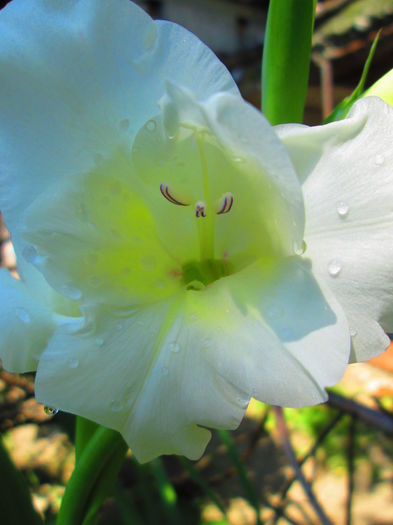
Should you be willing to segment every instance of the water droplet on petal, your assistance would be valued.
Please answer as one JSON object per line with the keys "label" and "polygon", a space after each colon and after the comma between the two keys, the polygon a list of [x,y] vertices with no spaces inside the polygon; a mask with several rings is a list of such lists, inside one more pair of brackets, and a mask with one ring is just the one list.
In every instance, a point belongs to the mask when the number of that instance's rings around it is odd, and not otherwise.
{"label": "water droplet on petal", "polygon": [[146,126],[147,130],[151,132],[155,131],[156,127],[156,122],[153,120],[149,120],[146,124]]}
{"label": "water droplet on petal", "polygon": [[93,158],[94,162],[98,165],[102,163],[103,159],[103,155],[99,153],[96,153]]}
{"label": "water droplet on petal", "polygon": [[71,299],[76,301],[80,299],[82,297],[82,293],[80,289],[72,285],[67,285],[65,284],[60,287],[62,293]]}
{"label": "water droplet on petal", "polygon": [[274,305],[268,309],[268,310],[267,314],[268,318],[272,320],[281,318],[283,316],[284,312],[284,311],[280,306]]}
{"label": "water droplet on petal", "polygon": [[23,249],[22,254],[26,261],[30,263],[36,263],[39,258],[38,252],[37,251],[35,247],[31,245],[27,246]]}
{"label": "water droplet on petal", "polygon": [[79,360],[75,358],[71,358],[68,363],[69,368],[76,369],[79,365]]}
{"label": "water droplet on petal", "polygon": [[59,411],[58,409],[47,406],[44,406],[44,412],[48,415],[55,416]]}
{"label": "water droplet on petal", "polygon": [[355,337],[357,334],[358,333],[357,330],[353,329],[351,330],[350,331],[350,335],[351,337]]}
{"label": "water droplet on petal", "polygon": [[97,276],[90,276],[88,279],[88,283],[90,287],[96,288],[100,285],[101,281],[101,279]]}
{"label": "water droplet on petal", "polygon": [[238,156],[234,156],[236,157],[233,157],[233,161],[237,163],[242,163],[244,162],[244,158]]}
{"label": "water droplet on petal", "polygon": [[169,350],[173,353],[178,353],[180,351],[180,347],[179,343],[175,342],[173,342],[169,344]]}
{"label": "water droplet on petal", "polygon": [[335,259],[332,259],[328,264],[328,274],[329,272],[330,276],[335,277],[339,274],[342,268],[342,266],[339,260]]}
{"label": "water droplet on petal", "polygon": [[153,257],[147,256],[145,256],[141,258],[141,263],[144,269],[148,271],[150,271],[154,269],[156,264],[155,260]]}
{"label": "water droplet on petal", "polygon": [[123,406],[121,401],[113,399],[110,404],[111,409],[113,412],[117,412],[121,411],[122,407]]}
{"label": "water droplet on petal", "polygon": [[164,366],[163,366],[161,370],[163,376],[164,374],[164,376],[168,375],[169,372],[168,367]]}
{"label": "water droplet on petal", "polygon": [[89,252],[91,253],[86,254],[84,258],[86,263],[92,265],[96,264],[98,260],[98,254],[94,252]]}
{"label": "water droplet on petal", "polygon": [[143,46],[147,52],[148,51],[151,50],[154,46],[157,39],[157,33],[156,28],[154,24],[152,24],[148,29],[143,36],[143,41],[142,39]]}
{"label": "water droplet on petal", "polygon": [[127,118],[120,120],[119,126],[120,130],[125,131],[127,131],[130,125],[130,120]]}
{"label": "water droplet on petal", "polygon": [[343,201],[338,201],[340,202],[337,202],[336,208],[338,215],[342,218],[346,217],[347,216],[349,211],[349,207],[347,203]]}
{"label": "water droplet on petal", "polygon": [[192,322],[197,322],[199,318],[196,312],[191,312],[193,313],[190,313],[189,317],[189,321]]}
{"label": "water droplet on petal", "polygon": [[383,165],[385,161],[385,157],[383,155],[379,154],[375,156],[375,163],[377,166],[381,166]]}
{"label": "water droplet on petal", "polygon": [[29,324],[31,322],[31,318],[30,315],[26,309],[19,307],[17,307],[15,313],[16,311],[16,315],[20,321],[21,321],[25,324]]}
{"label": "water droplet on petal", "polygon": [[104,342],[104,339],[99,337],[98,336],[95,340],[96,345],[100,347],[103,346]]}
{"label": "water droplet on petal", "polygon": [[299,256],[304,254],[307,248],[307,246],[304,240],[301,240],[303,241],[299,244],[296,240],[293,245],[294,253]]}

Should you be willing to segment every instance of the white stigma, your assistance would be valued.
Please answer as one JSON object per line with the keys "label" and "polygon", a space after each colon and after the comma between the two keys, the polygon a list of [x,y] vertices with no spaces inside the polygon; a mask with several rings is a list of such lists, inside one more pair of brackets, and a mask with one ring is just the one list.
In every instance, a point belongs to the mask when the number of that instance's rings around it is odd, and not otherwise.
{"label": "white stigma", "polygon": [[206,217],[206,204],[202,201],[198,201],[195,206],[195,214],[196,218],[202,217]]}

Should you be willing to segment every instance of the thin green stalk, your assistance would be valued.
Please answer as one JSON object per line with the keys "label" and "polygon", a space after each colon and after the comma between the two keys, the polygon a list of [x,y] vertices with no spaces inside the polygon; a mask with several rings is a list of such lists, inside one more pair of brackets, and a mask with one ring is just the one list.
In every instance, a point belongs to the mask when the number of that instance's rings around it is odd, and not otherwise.
{"label": "thin green stalk", "polygon": [[76,416],[75,444],[75,460],[76,464],[77,464],[82,453],[91,438],[96,431],[99,427],[98,424],[91,421],[80,416]]}
{"label": "thin green stalk", "polygon": [[290,122],[302,122],[308,84],[313,29],[316,0],[270,0],[264,43],[262,66],[262,111],[271,123],[273,125]]}
{"label": "thin green stalk", "polygon": [[223,523],[227,523],[226,518],[227,518],[226,511],[225,507],[217,496],[214,491],[200,473],[194,466],[191,461],[184,457],[180,456],[179,455],[178,460],[189,474],[191,478],[205,493],[208,498],[217,506],[224,516],[225,519]]}
{"label": "thin green stalk", "polygon": [[124,461],[125,455],[128,449],[124,442],[124,446],[119,446],[114,449],[113,453],[102,470],[92,491],[92,496],[88,502],[87,506],[88,510],[84,519],[81,525],[96,525],[98,518],[98,512],[103,502],[108,496],[112,495],[116,485],[116,482],[119,471]]}
{"label": "thin green stalk", "polygon": [[88,511],[88,505],[93,495],[93,491],[98,479],[111,458],[116,449],[123,449],[123,458],[127,447],[119,433],[101,426],[92,436],[81,455],[69,482],[67,486],[57,520],[57,525],[80,525]]}
{"label": "thin green stalk", "polygon": [[42,525],[42,522],[38,514],[33,507],[29,491],[23,477],[10,458],[0,438],[0,516],[2,525]]}
{"label": "thin green stalk", "polygon": [[364,91],[366,81],[367,77],[376,49],[378,43],[381,29],[377,34],[370,49],[367,59],[363,68],[362,74],[359,83],[351,94],[343,99],[335,108],[329,116],[325,119],[323,123],[327,123],[344,119],[349,112],[353,104],[361,97],[368,95]]}
{"label": "thin green stalk", "polygon": [[177,502],[177,494],[173,486],[168,477],[161,460],[158,458],[153,461],[150,465],[153,476],[154,476],[167,518],[169,523],[175,525],[181,522],[180,521],[178,511],[176,506]]}
{"label": "thin green stalk", "polygon": [[227,449],[229,455],[233,463],[236,468],[239,480],[243,487],[245,495],[252,506],[253,506],[256,513],[257,525],[261,525],[260,516],[260,510],[259,506],[258,499],[253,486],[248,476],[246,469],[238,452],[234,445],[230,435],[228,431],[224,430],[219,430],[218,433],[222,442],[223,442]]}
{"label": "thin green stalk", "polygon": [[123,492],[117,485],[114,491],[114,495],[121,518],[123,525],[146,525],[135,507],[134,500],[125,494]]}

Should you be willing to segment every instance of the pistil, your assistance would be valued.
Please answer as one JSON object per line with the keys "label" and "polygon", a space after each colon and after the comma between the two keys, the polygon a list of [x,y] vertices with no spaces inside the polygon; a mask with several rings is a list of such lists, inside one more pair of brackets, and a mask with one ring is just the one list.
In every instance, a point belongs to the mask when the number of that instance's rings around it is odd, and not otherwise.
{"label": "pistil", "polygon": [[215,251],[215,213],[211,213],[213,206],[209,185],[209,178],[208,169],[204,145],[205,135],[204,131],[196,131],[195,136],[199,151],[204,195],[204,214],[197,215],[197,218],[202,219],[197,221],[197,225],[200,245],[200,261],[212,260],[214,259]]}

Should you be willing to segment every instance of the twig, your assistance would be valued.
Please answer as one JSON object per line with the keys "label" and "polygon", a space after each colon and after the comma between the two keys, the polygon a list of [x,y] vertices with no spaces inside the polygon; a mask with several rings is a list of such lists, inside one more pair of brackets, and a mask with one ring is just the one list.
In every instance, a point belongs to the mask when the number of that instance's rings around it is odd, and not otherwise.
{"label": "twig", "polygon": [[[314,444],[309,450],[303,457],[298,459],[299,468],[311,457],[315,455],[316,451],[323,442],[327,436],[336,425],[343,416],[342,412],[336,413],[336,415],[322,431],[317,438]],[[296,474],[290,479],[288,480],[282,491],[281,496],[281,500],[285,497],[295,479],[296,479]]]}
{"label": "twig", "polygon": [[359,419],[378,428],[389,435],[393,434],[393,417],[387,414],[367,407],[353,400],[347,398],[335,393],[330,392],[328,402],[329,405],[342,411],[350,415],[355,416]]}
{"label": "twig", "polygon": [[277,425],[282,441],[283,446],[287,456],[296,474],[298,479],[302,486],[314,510],[317,515],[321,525],[332,525],[332,523],[320,505],[306,479],[298,463],[291,443],[289,434],[282,408],[280,407],[274,407]]}
{"label": "twig", "polygon": [[349,429],[348,444],[348,486],[347,503],[346,508],[347,510],[346,525],[352,525],[352,508],[354,488],[354,468],[355,446],[356,420],[356,416],[350,418],[351,420]]}

